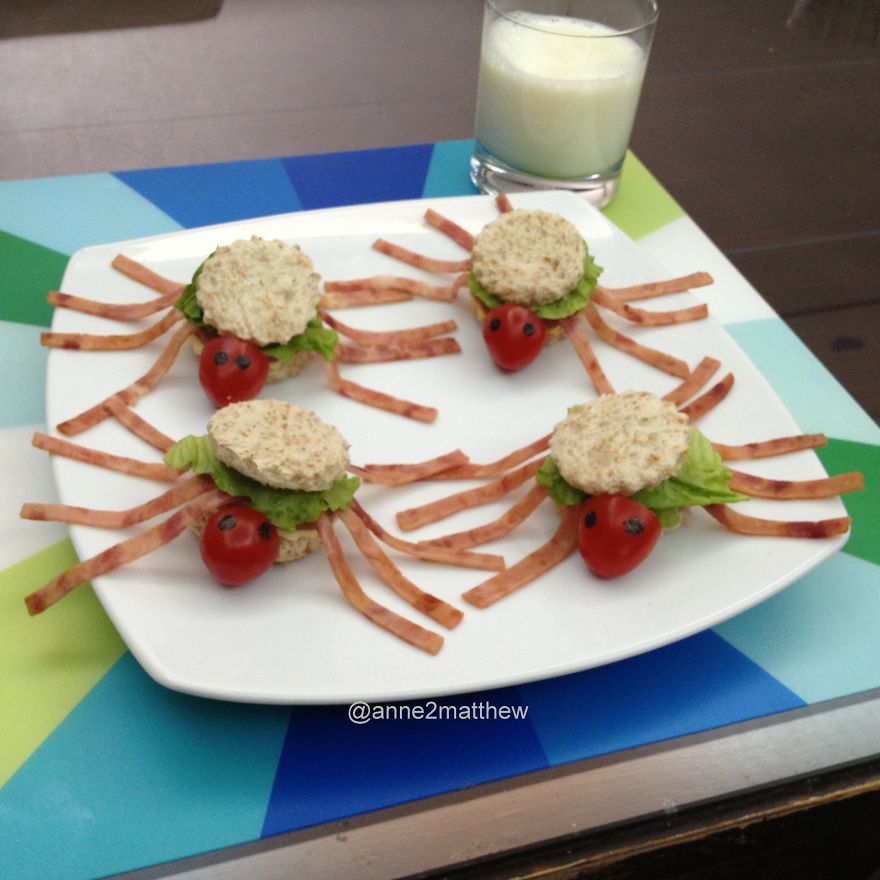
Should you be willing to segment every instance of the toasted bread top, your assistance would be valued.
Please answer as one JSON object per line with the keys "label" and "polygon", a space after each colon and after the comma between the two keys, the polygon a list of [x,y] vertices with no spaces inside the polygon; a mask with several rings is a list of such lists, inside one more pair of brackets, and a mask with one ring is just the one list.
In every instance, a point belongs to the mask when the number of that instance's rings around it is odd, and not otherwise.
{"label": "toasted bread top", "polygon": [[631,495],[643,488],[653,486],[678,472],[687,453],[690,429],[689,420],[671,403],[646,392],[624,392],[600,396],[595,400],[573,408],[565,419],[556,426],[550,439],[550,452],[563,478],[571,485],[589,494],[609,494]]}
{"label": "toasted bread top", "polygon": [[289,245],[277,240],[269,241],[256,237],[218,248],[205,262],[197,282],[196,297],[204,313],[204,319],[222,335],[231,335],[254,342],[258,345],[285,344],[293,337],[303,332],[307,324],[315,315],[321,294],[320,277],[314,270],[311,259],[296,245]]}
{"label": "toasted bread top", "polygon": [[349,463],[348,444],[336,428],[323,422],[315,413],[286,402],[258,399],[228,405],[216,411],[208,423],[208,432],[220,460],[244,475],[272,487],[302,491],[318,491],[329,488],[333,482],[344,475]]}
{"label": "toasted bread top", "polygon": [[543,305],[558,300],[574,289],[583,275],[586,245],[580,233],[572,223],[557,214],[538,210],[516,210],[502,214],[485,226],[476,237],[473,251],[472,267],[475,277],[486,290],[504,301],[529,306]]}

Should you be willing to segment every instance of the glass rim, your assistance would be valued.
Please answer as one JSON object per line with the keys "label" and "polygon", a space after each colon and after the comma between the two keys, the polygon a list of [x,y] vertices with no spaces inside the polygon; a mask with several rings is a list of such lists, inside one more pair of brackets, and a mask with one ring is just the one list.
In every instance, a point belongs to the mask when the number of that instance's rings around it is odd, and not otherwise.
{"label": "glass rim", "polygon": [[[534,31],[578,39],[594,40],[611,39],[627,36],[641,32],[653,26],[659,17],[659,11],[658,0],[647,0],[648,15],[645,21],[638,25],[628,28],[620,29],[612,28],[610,33],[578,34],[556,30],[551,27],[540,27],[524,22],[520,19],[514,18],[512,13],[520,10],[505,11],[499,8],[497,0],[485,0],[486,5],[492,9],[495,13],[514,24]],[[559,16],[571,19],[574,16]]]}

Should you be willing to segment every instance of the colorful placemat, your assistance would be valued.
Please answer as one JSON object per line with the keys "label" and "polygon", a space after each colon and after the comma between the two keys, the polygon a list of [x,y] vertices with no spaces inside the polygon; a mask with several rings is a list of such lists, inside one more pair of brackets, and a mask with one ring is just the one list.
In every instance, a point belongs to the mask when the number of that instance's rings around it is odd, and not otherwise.
{"label": "colorful placemat", "polygon": [[371,201],[474,194],[467,172],[471,140],[387,149],[0,183],[0,337],[14,372],[0,388],[0,444],[10,494],[0,504],[0,776],[0,877],[84,880],[178,859],[478,784],[800,707],[880,686],[880,519],[875,486],[880,478],[880,430],[752,289],[633,155],[628,156],[618,198],[605,213],[673,273],[699,266],[724,281],[724,297],[709,306],[771,382],[803,429],[832,435],[820,455],[828,471],[863,470],[869,489],[844,499],[855,525],[845,550],[773,599],[711,630],[618,664],[542,682],[438,701],[457,717],[352,723],[346,707],[265,707],[217,702],[176,694],[151,681],[127,651],[89,588],[81,589],[47,616],[29,619],[22,597],[76,559],[64,530],[20,522],[15,515],[25,490],[51,485],[44,459],[27,451],[31,433],[43,429],[45,358],[38,336],[52,319],[45,291],[58,287],[69,256],[81,247],[248,217]]}

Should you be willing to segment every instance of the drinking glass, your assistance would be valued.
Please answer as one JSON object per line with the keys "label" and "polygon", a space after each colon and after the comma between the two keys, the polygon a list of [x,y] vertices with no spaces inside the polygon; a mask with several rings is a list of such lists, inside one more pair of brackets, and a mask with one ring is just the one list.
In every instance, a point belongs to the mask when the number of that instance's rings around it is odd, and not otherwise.
{"label": "drinking glass", "polygon": [[601,208],[615,195],[634,121],[658,15],[657,0],[485,0],[476,121],[476,144],[471,161],[471,178],[481,191],[492,193],[567,188],[580,193]]}

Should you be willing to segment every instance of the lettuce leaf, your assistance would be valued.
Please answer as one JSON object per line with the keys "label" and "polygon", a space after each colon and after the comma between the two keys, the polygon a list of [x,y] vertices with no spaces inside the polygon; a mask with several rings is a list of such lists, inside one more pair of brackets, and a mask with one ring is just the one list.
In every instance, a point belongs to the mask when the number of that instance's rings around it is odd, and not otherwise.
{"label": "lettuce leaf", "polygon": [[189,284],[184,289],[174,306],[192,323],[200,327],[209,326],[205,324],[203,312],[196,295],[198,284],[198,279],[207,261],[214,254],[212,253],[196,269]]}
{"label": "lettuce leaf", "polygon": [[732,475],[708,439],[693,427],[690,432],[688,453],[679,472],[656,485],[639,491],[632,496],[637,501],[650,508],[659,518],[664,528],[674,528],[681,523],[681,508],[747,500],[748,496],[730,490],[729,485]]}
{"label": "lettuce leaf", "polygon": [[[633,495],[633,499],[651,509],[658,517],[663,527],[670,529],[678,526],[682,521],[681,508],[747,500],[748,496],[730,490],[729,485],[732,476],[709,440],[693,427],[690,432],[688,452],[679,472],[654,486],[640,490]],[[536,474],[536,481],[547,488],[551,500],[561,505],[577,505],[590,496],[586,493],[568,484],[561,475],[554,460],[548,457]]]}
{"label": "lettuce leaf", "polygon": [[502,300],[487,291],[475,277],[473,270],[470,270],[468,277],[468,285],[471,292],[486,308],[490,310],[502,304]]}
{"label": "lettuce leaf", "polygon": [[578,505],[588,497],[586,493],[568,484],[561,475],[555,461],[549,455],[536,473],[536,482],[548,489],[548,494],[555,503],[564,506]]}
{"label": "lettuce leaf", "polygon": [[[576,287],[558,300],[531,308],[532,312],[547,320],[558,320],[567,317],[584,308],[588,303],[603,269],[597,265],[587,249],[584,261],[584,272]],[[490,310],[504,303],[501,299],[484,288],[471,270],[468,279],[468,284],[472,294]]]}
{"label": "lettuce leaf", "polygon": [[249,498],[254,508],[259,510],[277,527],[286,531],[293,531],[299,524],[316,521],[322,513],[350,507],[352,498],[360,483],[358,477],[343,477],[335,481],[328,489],[314,492],[303,492],[269,487],[239,473],[220,461],[208,436],[188,435],[174,445],[165,456],[165,461],[169,466],[183,470],[190,469],[196,474],[208,474],[221,490],[233,496]]}
{"label": "lettuce leaf", "polygon": [[284,345],[276,344],[265,346],[262,349],[267,356],[285,363],[290,363],[297,353],[303,351],[314,351],[319,353],[327,360],[333,360],[338,342],[338,336],[335,331],[324,326],[320,317],[317,313],[308,323],[304,331],[293,337]]}

